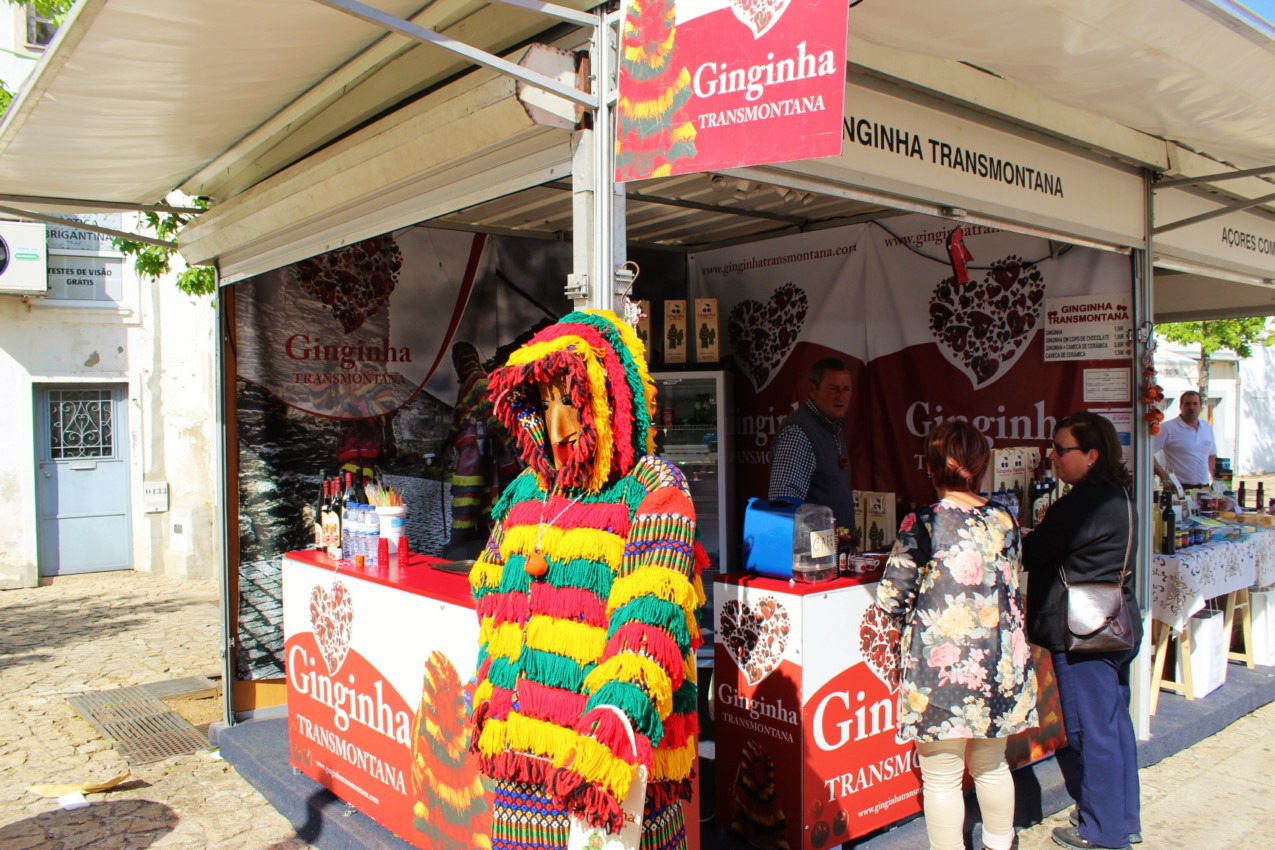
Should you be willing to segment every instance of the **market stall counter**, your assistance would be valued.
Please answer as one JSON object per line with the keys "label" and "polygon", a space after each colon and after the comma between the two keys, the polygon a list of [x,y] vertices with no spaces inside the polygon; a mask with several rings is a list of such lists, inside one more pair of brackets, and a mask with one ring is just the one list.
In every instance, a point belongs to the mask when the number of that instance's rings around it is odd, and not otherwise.
{"label": "market stall counter", "polygon": [[[723,825],[731,832],[764,845],[818,850],[870,832],[920,810],[920,778],[913,745],[896,743],[897,648],[874,643],[878,631],[865,621],[874,617],[875,581],[850,576],[812,584],[746,574],[718,575],[714,591],[715,641],[715,714],[718,808]],[[872,637],[865,645],[859,635]]]}
{"label": "market stall counter", "polygon": [[[874,606],[879,570],[812,584],[739,572],[717,576],[714,591],[715,650],[714,715],[716,741],[717,810],[724,829],[755,845],[807,850],[834,847],[890,825],[921,810],[921,779],[913,743],[896,743],[899,633]],[[1014,768],[1050,755],[1064,744],[1054,675],[1047,653],[1034,651],[1042,728],[1011,737],[1007,757]]]}
{"label": "market stall counter", "polygon": [[[467,574],[469,562],[449,562],[412,553],[406,563],[358,571],[315,550],[287,553],[282,566],[284,631],[287,666],[288,737],[291,765],[414,846],[428,849],[481,847],[490,833],[490,818],[476,759],[470,753],[470,708],[479,631]],[[685,804],[689,850],[699,848],[698,797]]]}
{"label": "market stall counter", "polygon": [[356,571],[318,551],[291,552],[283,559],[282,578],[290,761],[293,766],[416,847],[475,846],[474,837],[489,834],[476,761],[469,754],[469,719],[467,685],[477,662],[478,628],[466,574],[433,568],[447,563],[414,553],[405,564]]}

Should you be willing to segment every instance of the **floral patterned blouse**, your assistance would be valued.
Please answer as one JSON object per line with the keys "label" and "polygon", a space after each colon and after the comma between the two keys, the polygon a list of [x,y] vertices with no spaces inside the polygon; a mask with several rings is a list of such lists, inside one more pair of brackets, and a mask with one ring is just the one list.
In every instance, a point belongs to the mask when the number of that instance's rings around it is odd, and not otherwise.
{"label": "floral patterned blouse", "polygon": [[945,500],[905,516],[877,592],[877,605],[888,615],[901,620],[901,680],[898,711],[898,741],[934,741],[947,739],[1004,737],[1038,725],[1036,680],[1026,637],[1019,585],[1020,559],[1020,530],[1007,509],[993,502],[967,509]]}

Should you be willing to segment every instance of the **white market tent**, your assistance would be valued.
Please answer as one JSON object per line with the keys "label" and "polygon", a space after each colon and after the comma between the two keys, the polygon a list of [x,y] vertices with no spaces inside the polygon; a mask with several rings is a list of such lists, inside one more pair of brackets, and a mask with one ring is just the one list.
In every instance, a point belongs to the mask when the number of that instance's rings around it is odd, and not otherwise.
{"label": "white market tent", "polygon": [[[532,123],[514,99],[512,82],[484,69],[467,82],[442,85],[474,66],[460,56],[356,19],[319,0],[188,0],[158,5],[141,0],[81,0],[0,126],[0,204],[19,210],[90,209],[160,203],[173,188],[211,197],[220,209],[188,232],[182,250],[192,262],[218,262],[224,280],[234,280],[402,224],[448,216],[459,226],[555,235],[571,230],[570,134]],[[1275,165],[1275,51],[1270,34],[1233,24],[1205,0],[1019,0],[972,0],[957,7],[935,0],[896,4],[865,0],[850,10],[850,69],[936,94],[968,108],[1169,177],[1190,178]],[[698,176],[635,184],[629,191],[628,237],[633,243],[687,248],[691,237],[714,244],[871,217],[890,205],[805,196],[801,206],[777,194],[744,191]],[[499,54],[532,39],[573,38],[550,17],[510,5],[469,0],[377,0],[380,10]],[[1209,274],[1210,287],[1168,273],[1157,291],[1157,315],[1275,314],[1275,286],[1255,269],[1218,276],[1188,261],[1161,264],[1186,275]],[[1254,177],[1212,184],[1213,207],[1272,194],[1268,180]],[[481,210],[476,204],[520,192],[528,193]],[[584,9],[593,0],[570,0],[564,5]]]}
{"label": "white market tent", "polygon": [[[180,250],[191,263],[215,263],[226,284],[377,234],[415,223],[555,239],[576,233],[576,245],[604,241],[607,228],[582,210],[577,132],[536,123],[521,104],[513,78],[337,9],[355,0],[80,0],[0,125],[0,214],[31,216],[154,206],[176,189],[211,198],[214,207],[184,231]],[[1125,251],[1150,251],[1156,281],[1141,292],[1142,318],[1176,319],[1275,314],[1275,254],[1218,239],[1219,228],[1275,242],[1275,43],[1270,32],[1240,27],[1207,0],[912,0],[862,0],[851,7],[847,73],[852,97],[902,96],[967,121],[1055,145],[1075,158],[1101,161],[1133,191],[1122,201],[1138,225],[1121,233],[1078,224],[1060,228],[1001,209],[970,209],[969,220]],[[819,160],[643,181],[622,186],[622,243],[687,252],[879,218],[907,210],[960,219],[968,214],[918,182],[901,182]],[[588,31],[537,11],[538,0],[375,0],[383,13],[516,61],[532,40],[577,50],[587,44]],[[596,0],[563,0],[559,5],[586,11]]]}

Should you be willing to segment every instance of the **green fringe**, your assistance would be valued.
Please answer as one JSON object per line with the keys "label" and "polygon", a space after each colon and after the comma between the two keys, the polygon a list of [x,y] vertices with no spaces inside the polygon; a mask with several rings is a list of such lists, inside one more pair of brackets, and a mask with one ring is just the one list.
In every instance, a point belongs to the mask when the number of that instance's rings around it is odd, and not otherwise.
{"label": "green fringe", "polygon": [[612,616],[608,631],[608,639],[621,627],[629,622],[639,622],[660,628],[670,633],[676,641],[683,656],[690,652],[690,638],[687,627],[686,616],[682,609],[675,604],[652,596],[642,596],[627,603]]}
{"label": "green fringe", "polygon": [[527,556],[520,554],[516,554],[507,557],[501,573],[501,578],[496,588],[497,592],[506,593],[512,592],[529,593],[531,579],[524,567]]}
{"label": "green fringe", "polygon": [[637,683],[631,682],[610,681],[590,697],[586,705],[586,711],[604,705],[615,706],[628,715],[636,731],[646,736],[654,747],[662,739],[664,732],[662,722],[649,695]]}
{"label": "green fringe", "polygon": [[[565,562],[561,570],[550,569],[544,580],[557,588],[578,588],[587,590],[605,601],[609,596],[614,577],[609,566],[602,562],[583,558],[578,558]],[[551,566],[556,562],[549,558]]]}
{"label": "green fringe", "polygon": [[[514,662],[504,657],[494,658],[489,668],[487,677],[494,687],[499,687],[508,690],[514,690],[523,667],[521,661]],[[524,649],[521,657],[525,659],[529,651]]]}
{"label": "green fringe", "polygon": [[686,678],[682,685],[673,693],[673,713],[680,714],[692,714],[698,711],[698,687],[696,682]]}
{"label": "green fringe", "polygon": [[548,686],[557,687],[576,693],[582,693],[584,678],[595,665],[581,665],[573,660],[554,653],[524,647],[521,657],[521,662],[527,678]]}

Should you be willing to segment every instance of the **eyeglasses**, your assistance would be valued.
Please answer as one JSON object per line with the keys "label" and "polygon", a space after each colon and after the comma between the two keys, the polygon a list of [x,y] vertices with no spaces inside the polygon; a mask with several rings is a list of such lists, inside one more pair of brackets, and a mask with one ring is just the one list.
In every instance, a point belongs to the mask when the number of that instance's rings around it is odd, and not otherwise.
{"label": "eyeglasses", "polygon": [[1071,451],[1079,451],[1083,449],[1078,446],[1064,447],[1054,442],[1053,447],[1054,453],[1060,457]]}

